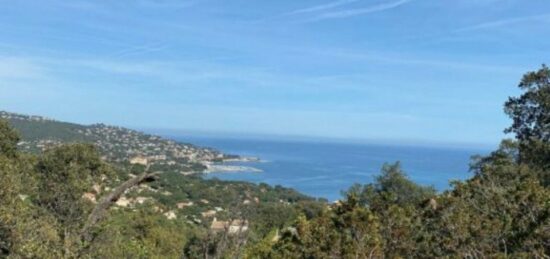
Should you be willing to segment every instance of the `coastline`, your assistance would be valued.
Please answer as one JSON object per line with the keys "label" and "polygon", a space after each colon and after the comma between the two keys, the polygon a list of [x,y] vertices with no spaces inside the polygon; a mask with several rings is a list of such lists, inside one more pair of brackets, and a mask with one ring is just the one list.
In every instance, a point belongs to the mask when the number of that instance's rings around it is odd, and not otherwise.
{"label": "coastline", "polygon": [[228,165],[224,163],[239,162],[245,163],[256,162],[261,162],[260,158],[256,157],[237,157],[235,158],[223,159],[223,162],[205,162],[201,163],[207,168],[201,172],[205,174],[216,173],[236,173],[245,172],[260,173],[264,171],[254,167],[249,166],[237,165]]}
{"label": "coastline", "polygon": [[223,158],[223,162],[259,162],[263,161],[258,157],[246,156],[238,156],[240,157],[235,157],[224,159]]}

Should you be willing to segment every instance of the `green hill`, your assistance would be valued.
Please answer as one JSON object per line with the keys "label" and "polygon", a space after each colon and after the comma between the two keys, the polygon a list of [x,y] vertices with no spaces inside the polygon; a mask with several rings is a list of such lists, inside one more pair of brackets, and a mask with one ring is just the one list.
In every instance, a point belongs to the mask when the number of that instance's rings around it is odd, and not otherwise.
{"label": "green hill", "polygon": [[57,121],[38,116],[31,116],[0,111],[0,118],[7,119],[13,127],[18,130],[25,141],[35,141],[45,139],[64,141],[68,142],[83,141],[92,141],[92,139],[80,133],[81,131],[85,130],[86,126],[70,123]]}
{"label": "green hill", "polygon": [[1,111],[0,117],[9,121],[12,126],[20,132],[22,140],[18,145],[21,150],[33,152],[39,152],[62,144],[73,143],[91,143],[97,147],[106,161],[117,163],[129,163],[133,158],[138,157],[146,159],[147,163],[159,169],[165,170],[187,172],[204,170],[205,166],[200,165],[206,162],[221,161],[227,157],[235,157],[222,154],[214,149],[198,147],[187,143],[181,143],[122,127],[110,126],[103,124],[82,125],[48,119],[43,117],[18,114]]}

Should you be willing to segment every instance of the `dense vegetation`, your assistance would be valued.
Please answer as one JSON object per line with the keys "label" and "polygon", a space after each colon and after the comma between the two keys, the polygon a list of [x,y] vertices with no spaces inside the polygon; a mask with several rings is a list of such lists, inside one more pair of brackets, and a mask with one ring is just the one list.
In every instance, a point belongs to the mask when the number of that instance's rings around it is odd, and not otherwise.
{"label": "dense vegetation", "polygon": [[252,257],[289,258],[439,258],[443,257],[474,258],[550,258],[550,91],[550,70],[544,65],[540,70],[526,74],[518,85],[524,92],[521,96],[510,98],[505,104],[505,112],[513,119],[513,124],[506,131],[515,134],[515,139],[503,141],[499,149],[484,157],[474,157],[471,167],[474,177],[464,182],[455,182],[452,189],[437,195],[432,189],[419,186],[408,180],[397,164],[384,166],[381,175],[371,184],[354,186],[347,192],[345,201],[324,211],[320,216],[309,220],[300,217],[292,227],[283,232],[278,241],[267,240],[254,246]]}
{"label": "dense vegetation", "polygon": [[[550,253],[550,70],[544,65],[540,70],[525,74],[519,86],[524,91],[521,96],[510,98],[505,105],[505,112],[514,120],[507,132],[515,134],[515,138],[502,141],[499,149],[484,157],[474,157],[471,167],[474,176],[465,182],[453,182],[453,188],[440,194],[429,187],[420,186],[409,180],[398,163],[385,165],[373,183],[352,186],[345,194],[345,200],[331,205],[310,199],[285,188],[212,180],[172,173],[156,175],[143,182],[148,188],[130,188],[125,194],[130,197],[149,191],[154,200],[131,207],[110,207],[96,224],[90,224],[90,219],[101,202],[94,203],[82,197],[84,193],[92,191],[94,185],[109,186],[115,190],[129,179],[128,172],[139,176],[147,173],[144,167],[116,167],[103,162],[92,145],[74,144],[57,147],[37,155],[23,153],[17,150],[18,134],[5,122],[0,122],[0,248],[0,256],[19,258],[234,258],[502,258],[548,258]],[[224,206],[224,210],[217,215],[226,219],[241,219],[250,221],[249,231],[210,231],[208,219],[199,218],[198,213],[208,206]],[[197,201],[208,199],[201,207],[187,207],[178,212],[177,220],[162,214],[181,199]],[[171,195],[159,194],[168,188]]]}
{"label": "dense vegetation", "polygon": [[102,124],[82,125],[54,120],[38,116],[32,116],[0,111],[0,118],[6,119],[21,135],[21,140],[18,144],[18,148],[23,151],[33,153],[39,153],[51,148],[70,143],[86,143],[93,144],[101,155],[103,159],[113,164],[130,164],[133,159],[142,158],[142,163],[146,163],[153,167],[152,170],[193,173],[206,169],[204,162],[215,162],[236,157],[224,154],[209,148],[199,147],[186,143],[179,142],[121,127]]}
{"label": "dense vegetation", "polygon": [[[5,120],[0,120],[0,216],[0,257],[23,258],[177,258],[182,256],[184,248],[189,241],[216,238],[210,230],[211,217],[200,214],[215,209],[218,220],[245,219],[250,223],[245,239],[255,240],[266,235],[270,229],[284,227],[290,224],[304,207],[309,211],[319,211],[322,203],[290,189],[278,186],[272,187],[267,185],[204,179],[199,175],[183,175],[177,172],[158,172],[140,165],[118,164],[109,164],[102,159],[98,150],[92,144],[74,143],[53,147],[39,154],[20,152],[16,146],[20,141],[19,134]],[[134,202],[129,205],[117,206],[116,201],[122,199],[142,198],[144,202]],[[118,190],[122,190],[122,196],[111,196]],[[142,181],[131,182],[145,174]],[[176,205],[182,202],[188,205],[180,208]],[[95,199],[90,199],[86,194],[91,194]]]}

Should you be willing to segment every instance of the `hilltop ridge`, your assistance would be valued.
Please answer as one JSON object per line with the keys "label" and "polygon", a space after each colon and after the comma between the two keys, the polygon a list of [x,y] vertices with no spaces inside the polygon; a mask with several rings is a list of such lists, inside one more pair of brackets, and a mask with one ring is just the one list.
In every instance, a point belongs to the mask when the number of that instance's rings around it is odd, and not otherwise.
{"label": "hilltop ridge", "polygon": [[188,173],[206,170],[205,163],[218,162],[228,159],[233,159],[239,156],[224,154],[211,148],[200,147],[187,143],[182,143],[157,136],[118,126],[112,126],[100,123],[85,125],[59,121],[41,116],[20,114],[0,111],[0,117],[9,121],[22,135],[22,140],[18,145],[21,150],[36,153],[65,143],[91,143],[96,146],[106,161],[119,164],[134,163],[152,166],[155,170],[170,171],[178,171],[182,173]]}
{"label": "hilltop ridge", "polygon": [[[39,155],[50,149],[73,143],[86,143],[95,145],[103,160],[117,167],[118,176],[114,180],[115,184],[134,177],[147,167],[151,171],[161,173],[158,180],[148,185],[142,185],[126,192],[116,205],[120,207],[134,207],[142,204],[147,200],[163,208],[159,211],[178,211],[174,215],[184,216],[194,222],[202,222],[201,215],[216,208],[229,208],[254,200],[264,203],[284,203],[312,199],[293,190],[278,186],[274,188],[264,184],[257,185],[249,183],[202,179],[201,173],[208,173],[218,162],[251,159],[223,153],[214,149],[176,141],[126,128],[98,123],[87,125],[59,121],[41,116],[20,114],[0,111],[0,119],[5,119],[20,133],[21,139],[17,145],[21,151]],[[97,195],[88,194],[88,198],[95,200]]]}

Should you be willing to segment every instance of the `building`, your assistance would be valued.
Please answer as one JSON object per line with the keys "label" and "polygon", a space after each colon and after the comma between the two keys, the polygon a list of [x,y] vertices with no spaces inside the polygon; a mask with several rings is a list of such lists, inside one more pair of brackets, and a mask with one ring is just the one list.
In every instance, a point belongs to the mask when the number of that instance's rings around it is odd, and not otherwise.
{"label": "building", "polygon": [[149,197],[136,197],[135,200],[135,202],[139,204],[143,204],[147,201],[153,199]]}
{"label": "building", "polygon": [[116,201],[116,205],[122,207],[128,207],[130,205],[131,201],[132,200],[130,200],[125,197],[121,197]]}
{"label": "building", "polygon": [[235,234],[245,232],[248,230],[248,221],[244,220],[233,220],[229,226],[229,234]]}
{"label": "building", "polygon": [[169,211],[163,214],[167,219],[172,220],[177,218],[177,216],[174,211]]}
{"label": "building", "polygon": [[232,234],[237,234],[245,232],[248,230],[249,224],[247,220],[232,220],[230,224],[229,221],[218,221],[215,217],[211,225],[211,230],[215,232],[227,231],[227,233]]}
{"label": "building", "polygon": [[[165,155],[151,155],[153,156],[149,156],[149,160],[156,161],[162,161],[167,159],[167,156]],[[157,150],[160,151],[160,150],[161,149]]]}
{"label": "building", "polygon": [[85,199],[86,199],[92,202],[92,203],[96,203],[96,198],[95,194],[89,192],[85,192],[87,193],[84,193],[82,197]]}
{"label": "building", "polygon": [[191,201],[187,202],[180,202],[176,204],[178,209],[182,209],[186,207],[192,206],[195,204]]}
{"label": "building", "polygon": [[203,212],[200,214],[204,217],[211,217],[215,216],[217,212],[214,210],[210,210]]}
{"label": "building", "polygon": [[146,157],[142,156],[136,156],[130,159],[130,161],[131,164],[138,164],[146,166],[148,163],[148,159]]}

